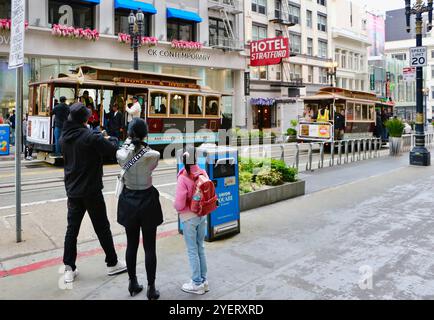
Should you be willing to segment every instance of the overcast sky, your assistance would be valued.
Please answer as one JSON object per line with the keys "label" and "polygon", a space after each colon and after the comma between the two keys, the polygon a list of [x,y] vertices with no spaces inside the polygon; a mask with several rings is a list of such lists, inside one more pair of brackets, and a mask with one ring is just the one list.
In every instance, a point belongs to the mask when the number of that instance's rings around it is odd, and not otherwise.
{"label": "overcast sky", "polygon": [[[368,9],[374,11],[378,11],[377,10],[383,13],[388,10],[390,10],[402,8],[406,5],[404,0],[358,0],[354,2],[357,3],[361,5],[366,5]],[[412,0],[413,4],[414,0]]]}

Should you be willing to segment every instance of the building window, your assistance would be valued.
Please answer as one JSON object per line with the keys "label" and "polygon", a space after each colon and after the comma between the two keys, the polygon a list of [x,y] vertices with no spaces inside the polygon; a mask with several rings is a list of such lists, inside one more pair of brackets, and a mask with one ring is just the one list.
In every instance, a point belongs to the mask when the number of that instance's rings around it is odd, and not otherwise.
{"label": "building window", "polygon": [[311,56],[313,56],[313,39],[311,38],[307,38],[307,54]]}
{"label": "building window", "polygon": [[434,65],[431,65],[431,78],[434,78]]}
{"label": "building window", "polygon": [[347,68],[346,57],[346,52],[342,52],[341,55],[341,65],[340,63],[341,68],[345,69]]}
{"label": "building window", "polygon": [[267,27],[260,26],[256,25],[253,25],[252,28],[252,40],[255,41],[261,40],[267,38]]}
{"label": "building window", "polygon": [[[130,12],[129,10],[121,9],[116,9],[115,12],[115,34],[121,33],[125,33],[128,34],[129,32],[129,26],[128,19]],[[149,14],[145,14],[145,18],[143,26],[144,26],[144,35],[149,37],[150,33],[150,25],[151,17]]]}
{"label": "building window", "polygon": [[252,11],[262,14],[266,14],[266,0],[252,0]]}
{"label": "building window", "polygon": [[267,80],[267,66],[260,66],[258,67],[250,67],[250,71],[251,79],[256,80]]}
{"label": "building window", "polygon": [[431,58],[434,58],[434,50],[432,50],[431,53]]}
{"label": "building window", "polygon": [[364,56],[361,55],[360,58],[360,71],[364,72],[365,70]]}
{"label": "building window", "polygon": [[312,11],[308,10],[306,12],[306,24],[307,28],[312,28]]}
{"label": "building window", "polygon": [[325,68],[320,68],[319,77],[319,83],[322,84],[327,84],[327,69]]}
{"label": "building window", "polygon": [[313,66],[308,66],[308,83],[313,83]]}
{"label": "building window", "polygon": [[318,42],[318,56],[322,58],[326,58],[327,56],[327,42],[320,40]]}
{"label": "building window", "polygon": [[275,18],[278,19],[282,19],[282,4],[281,0],[276,0],[275,3]]}
{"label": "building window", "polygon": [[336,48],[335,53],[335,60],[338,64],[339,67],[341,67],[341,61],[340,59],[341,55],[340,50],[337,50]]}
{"label": "building window", "polygon": [[[223,20],[213,18],[209,18],[209,41],[211,46],[216,45],[229,45],[229,43],[223,43],[225,42],[229,42],[229,36],[227,32],[227,29]],[[232,29],[232,22],[230,22],[231,27]]]}
{"label": "building window", "polygon": [[195,24],[190,22],[174,19],[168,19],[167,24],[167,40],[169,41],[176,40],[195,41],[195,34],[194,30],[195,28]]}
{"label": "building window", "polygon": [[352,70],[353,68],[353,53],[349,53],[348,60],[348,68]]}
{"label": "building window", "polygon": [[317,3],[321,5],[326,6],[326,0],[317,0]]}
{"label": "building window", "polygon": [[58,24],[82,28],[89,28],[94,29],[95,27],[94,14],[95,16],[95,5],[88,3],[76,3],[71,1],[66,4],[65,5],[65,1],[49,0],[48,5],[48,20],[50,24]]}
{"label": "building window", "polygon": [[302,79],[302,66],[297,64],[290,64],[290,81],[299,80],[297,79]]}
{"label": "building window", "polygon": [[282,37],[283,35],[283,31],[279,30],[275,30],[275,33],[276,37]]}
{"label": "building window", "polygon": [[327,32],[327,17],[321,14],[318,14],[318,30],[320,31]]}
{"label": "building window", "polygon": [[0,19],[7,19],[11,18],[11,1],[1,1],[0,6]]}
{"label": "building window", "polygon": [[342,79],[342,88],[346,89],[347,87],[347,79],[343,78]]}
{"label": "building window", "polygon": [[406,55],[406,53],[399,53],[395,54],[392,54],[392,59],[402,60],[403,61],[407,60]]}
{"label": "building window", "polygon": [[359,54],[355,54],[354,57],[354,67],[357,72],[359,69],[359,64],[360,66],[359,59]]}
{"label": "building window", "polygon": [[276,80],[280,81],[281,79],[282,81],[281,74],[281,65],[275,65],[276,69]]}
{"label": "building window", "polygon": [[297,34],[291,33],[290,35],[291,51],[295,53],[301,53],[301,36]]}
{"label": "building window", "polygon": [[434,98],[434,87],[431,87],[431,96],[433,100]]}
{"label": "building window", "polygon": [[289,22],[296,24],[299,24],[300,16],[300,9],[298,6],[290,5],[289,6]]}

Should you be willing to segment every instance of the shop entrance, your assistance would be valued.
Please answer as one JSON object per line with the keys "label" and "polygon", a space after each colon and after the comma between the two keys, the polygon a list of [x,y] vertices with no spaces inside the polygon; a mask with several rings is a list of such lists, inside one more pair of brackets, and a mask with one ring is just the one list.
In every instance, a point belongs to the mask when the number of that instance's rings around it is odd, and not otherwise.
{"label": "shop entrance", "polygon": [[254,120],[256,120],[254,124],[256,129],[262,130],[263,129],[270,129],[272,126],[272,118],[271,111],[272,111],[270,106],[254,106]]}

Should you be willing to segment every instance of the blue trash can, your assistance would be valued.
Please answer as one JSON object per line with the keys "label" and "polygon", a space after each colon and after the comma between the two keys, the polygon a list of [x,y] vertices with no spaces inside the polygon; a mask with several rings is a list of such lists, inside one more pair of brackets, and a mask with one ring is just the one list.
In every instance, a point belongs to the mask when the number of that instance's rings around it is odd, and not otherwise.
{"label": "blue trash can", "polygon": [[0,124],[0,156],[6,156],[10,154],[10,137],[11,129],[9,125],[7,124]]}
{"label": "blue trash can", "polygon": [[[238,158],[238,152],[236,148],[221,146],[217,146],[213,144],[204,144],[196,148],[197,162],[198,166],[206,171],[209,177],[215,185],[218,198],[218,208],[213,212],[207,216],[207,231],[205,240],[209,242],[222,237],[240,233],[240,218],[239,195]],[[182,158],[183,150],[178,150],[176,155],[177,161],[177,173],[183,168]],[[183,226],[178,216],[178,230],[182,234]]]}

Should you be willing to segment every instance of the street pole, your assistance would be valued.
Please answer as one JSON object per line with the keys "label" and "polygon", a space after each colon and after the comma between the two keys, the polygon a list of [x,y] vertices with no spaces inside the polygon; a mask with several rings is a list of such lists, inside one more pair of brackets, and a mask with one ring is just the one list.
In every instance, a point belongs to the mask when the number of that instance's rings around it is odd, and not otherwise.
{"label": "street pole", "polygon": [[[425,166],[430,166],[430,153],[425,146],[424,118],[423,95],[423,67],[416,67],[416,118],[415,125],[416,129],[415,140],[415,146],[410,153],[410,165]],[[416,14],[416,47],[422,47],[423,12],[428,12],[429,20],[428,29],[431,30],[432,26],[432,18],[433,0],[428,0],[428,6],[425,6],[422,0],[417,0],[415,6],[411,9],[411,0],[405,0],[406,7],[407,27],[407,31],[410,32],[410,18],[411,14]]]}
{"label": "street pole", "polygon": [[15,113],[16,117],[15,134],[15,175],[16,209],[16,242],[22,242],[21,219],[21,160],[22,138],[22,124],[23,102],[23,67],[16,68],[16,94],[15,101],[16,99]]}

